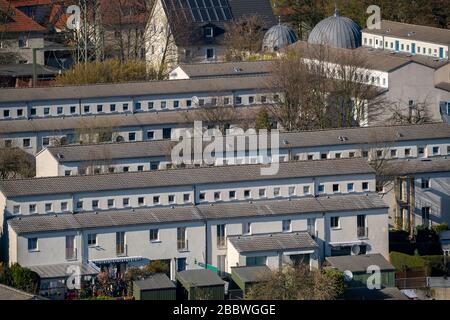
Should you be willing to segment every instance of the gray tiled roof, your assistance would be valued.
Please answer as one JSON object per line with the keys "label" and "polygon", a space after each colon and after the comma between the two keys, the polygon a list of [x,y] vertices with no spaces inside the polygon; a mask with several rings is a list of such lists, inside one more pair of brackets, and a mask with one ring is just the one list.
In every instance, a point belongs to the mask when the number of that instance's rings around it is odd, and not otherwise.
{"label": "gray tiled roof", "polygon": [[8,220],[8,223],[17,234],[28,234],[69,230],[81,230],[97,228],[105,228],[138,225],[146,225],[192,221],[192,222],[206,220],[211,221],[224,219],[245,218],[253,218],[267,216],[283,216],[313,213],[348,211],[361,211],[388,208],[387,204],[376,194],[365,195],[357,194],[355,195],[344,195],[328,197],[311,197],[291,199],[258,201],[252,202],[218,203],[213,205],[183,206],[151,208],[144,208],[132,210],[122,210],[102,211],[95,213],[62,214],[56,215],[37,215],[17,217]]}
{"label": "gray tiled roof", "polygon": [[34,266],[28,267],[33,271],[39,274],[40,278],[43,279],[66,278],[67,277],[74,272],[72,268],[78,267],[80,271],[80,275],[96,275],[100,272],[90,265],[85,263],[79,264],[74,264],[68,263],[66,264],[42,265],[38,266]]}
{"label": "gray tiled roof", "polygon": [[183,169],[174,169],[154,171],[121,173],[84,176],[71,176],[38,178],[18,180],[8,180],[0,181],[0,191],[8,197],[53,194],[108,191],[115,190],[138,189],[156,187],[166,187],[220,183],[227,183],[245,181],[258,181],[307,177],[334,176],[360,174],[373,174],[374,170],[362,157],[352,159],[342,159],[306,161],[280,162],[277,175],[261,176],[261,169],[265,165],[245,165],[219,166]]}
{"label": "gray tiled roof", "polygon": [[272,66],[272,61],[238,61],[234,62],[203,63],[183,64],[178,65],[191,79],[205,77],[235,76],[244,75],[255,75],[266,74],[270,73]]}
{"label": "gray tiled roof", "polygon": [[20,290],[1,284],[0,285],[0,301],[3,300],[47,300],[47,299]]}
{"label": "gray tiled roof", "polygon": [[[408,141],[434,139],[450,139],[450,125],[443,123],[435,123],[431,124],[376,127],[371,127],[351,128],[285,133],[280,134],[280,149],[307,147],[312,147],[336,145],[345,145]],[[143,158],[144,157],[166,157],[174,142],[167,140],[152,141],[121,143],[113,143],[86,145],[70,145],[58,147],[49,147],[48,149],[54,156],[61,155],[60,162],[81,161],[90,161],[108,159]],[[346,137],[346,140],[341,141],[337,137]],[[287,141],[290,146],[283,144],[283,141]],[[245,149],[249,149],[248,142]],[[250,146],[251,150],[256,146]]]}
{"label": "gray tiled roof", "polygon": [[333,267],[343,272],[347,270],[353,272],[362,272],[366,273],[368,267],[374,265],[380,267],[380,271],[391,271],[395,270],[394,266],[388,261],[380,254],[368,254],[366,255],[348,256],[344,256],[326,257],[326,259],[330,264]]}
{"label": "gray tiled roof", "polygon": [[186,270],[179,272],[177,272],[176,277],[181,282],[185,285],[189,287],[196,287],[215,286],[224,285],[225,283],[216,273],[210,270],[202,269],[194,269],[192,270]]}
{"label": "gray tiled roof", "polygon": [[268,87],[267,77],[263,76],[242,76],[238,77],[227,77],[215,78],[213,82],[209,79],[200,79],[184,80],[135,82],[127,83],[107,84],[68,86],[37,88],[0,89],[0,103],[51,100],[74,100],[107,97],[136,97],[156,95],[168,95],[188,93],[197,94],[205,92],[230,92],[235,90],[258,89],[263,89]]}
{"label": "gray tiled roof", "polygon": [[[202,118],[202,109],[191,109],[189,110],[184,110],[157,112],[149,112],[105,115],[95,116],[78,116],[61,118],[57,117],[26,120],[10,120],[0,122],[0,134],[7,134],[21,132],[32,132],[51,131],[58,132],[64,130],[73,130],[79,128],[94,127],[94,128],[103,126],[115,128],[128,127],[137,127],[150,125],[173,124],[183,124],[187,123],[192,124],[194,119]],[[254,117],[253,112],[257,112],[260,107],[238,107],[236,110],[236,117],[240,119],[243,117],[248,118]]]}
{"label": "gray tiled roof", "polygon": [[381,35],[401,38],[406,39],[413,41],[421,41],[442,44],[450,45],[450,30],[443,28],[437,28],[419,25],[415,25],[411,24],[396,22],[387,20],[381,20],[381,29],[364,29],[364,32],[371,34]]}
{"label": "gray tiled roof", "polygon": [[270,274],[271,270],[266,266],[252,266],[250,267],[231,267],[231,272],[237,276],[242,282],[247,283],[253,283],[261,280],[261,278],[268,274]]}
{"label": "gray tiled roof", "polygon": [[403,159],[386,161],[383,165],[382,170],[383,174],[387,176],[393,176],[410,175],[424,173],[450,172],[450,159],[446,156],[441,157],[436,157],[420,159]]}
{"label": "gray tiled roof", "polygon": [[307,232],[294,232],[292,233],[281,233],[258,235],[254,235],[230,237],[228,239],[235,249],[240,253],[244,253],[268,251],[282,251],[304,249],[314,249],[318,247],[317,243],[312,238]]}
{"label": "gray tiled roof", "polygon": [[150,275],[150,276],[144,279],[140,280],[135,280],[134,283],[140,290],[147,290],[168,289],[175,289],[176,287],[174,283],[170,280],[166,274],[158,273],[156,274]]}

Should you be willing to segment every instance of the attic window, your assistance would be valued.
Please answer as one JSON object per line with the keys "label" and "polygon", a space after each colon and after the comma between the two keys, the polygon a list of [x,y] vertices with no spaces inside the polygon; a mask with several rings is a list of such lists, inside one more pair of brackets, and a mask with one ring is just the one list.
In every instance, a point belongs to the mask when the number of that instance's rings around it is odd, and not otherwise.
{"label": "attic window", "polygon": [[214,35],[213,28],[211,27],[207,27],[204,29],[205,35],[205,37],[208,38],[212,38]]}

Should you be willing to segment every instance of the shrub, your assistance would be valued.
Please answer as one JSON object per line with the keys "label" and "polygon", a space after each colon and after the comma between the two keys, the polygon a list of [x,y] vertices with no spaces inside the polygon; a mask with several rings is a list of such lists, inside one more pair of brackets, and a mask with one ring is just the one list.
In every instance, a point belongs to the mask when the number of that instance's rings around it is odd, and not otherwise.
{"label": "shrub", "polygon": [[33,294],[37,294],[39,289],[40,279],[39,275],[31,270],[30,269],[21,267],[18,263],[12,265],[9,269],[10,269],[12,284],[13,287]]}
{"label": "shrub", "polygon": [[391,252],[390,255],[390,261],[395,268],[399,271],[402,271],[406,269],[424,268],[425,266],[425,262],[422,257],[415,255],[413,256],[402,253],[396,252]]}

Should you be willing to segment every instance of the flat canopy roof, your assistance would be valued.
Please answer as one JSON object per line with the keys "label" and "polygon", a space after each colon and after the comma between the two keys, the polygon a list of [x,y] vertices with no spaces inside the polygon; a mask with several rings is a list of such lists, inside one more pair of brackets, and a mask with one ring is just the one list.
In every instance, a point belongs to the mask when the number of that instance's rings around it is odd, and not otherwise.
{"label": "flat canopy roof", "polygon": [[100,272],[90,265],[86,263],[78,264],[72,264],[69,263],[65,264],[59,264],[36,266],[28,267],[33,271],[39,274],[41,279],[46,279],[63,278],[67,277],[74,272],[74,267],[79,268],[81,276],[90,275],[96,275]]}
{"label": "flat canopy roof", "polygon": [[260,281],[265,275],[270,274],[271,270],[266,266],[253,266],[249,267],[231,267],[231,273],[239,278],[244,284],[248,283],[252,283]]}
{"label": "flat canopy roof", "polygon": [[162,273],[158,273],[150,276],[144,279],[140,280],[135,280],[134,283],[140,290],[148,290],[169,289],[174,289],[176,288],[175,284],[171,281],[167,275]]}
{"label": "flat canopy roof", "polygon": [[297,250],[314,249],[318,247],[317,243],[312,238],[307,232],[295,232],[293,233],[281,233],[257,235],[241,236],[229,237],[229,240],[236,250],[240,253],[288,250]]}
{"label": "flat canopy roof", "polygon": [[353,272],[367,272],[367,267],[374,265],[379,266],[381,271],[394,271],[395,269],[393,265],[388,261],[380,254],[369,254],[365,255],[349,256],[344,256],[326,257],[326,259],[331,265],[333,267],[343,272],[347,270]]}
{"label": "flat canopy roof", "polygon": [[176,277],[182,284],[186,288],[196,287],[219,286],[224,286],[225,282],[214,272],[210,270],[204,269],[197,269],[195,270],[188,270],[177,272]]}

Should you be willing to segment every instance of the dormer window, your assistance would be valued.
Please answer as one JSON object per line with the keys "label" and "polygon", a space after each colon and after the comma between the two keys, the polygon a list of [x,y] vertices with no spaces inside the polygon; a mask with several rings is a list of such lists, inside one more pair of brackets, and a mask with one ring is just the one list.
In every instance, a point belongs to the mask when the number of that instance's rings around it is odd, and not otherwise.
{"label": "dormer window", "polygon": [[212,27],[207,27],[204,29],[205,37],[208,38],[212,38],[214,36],[214,32]]}

